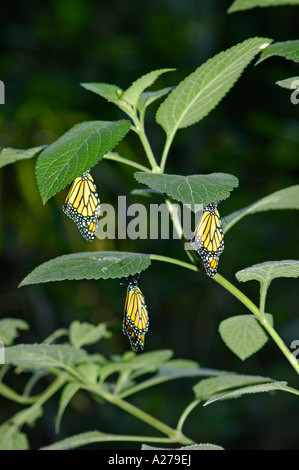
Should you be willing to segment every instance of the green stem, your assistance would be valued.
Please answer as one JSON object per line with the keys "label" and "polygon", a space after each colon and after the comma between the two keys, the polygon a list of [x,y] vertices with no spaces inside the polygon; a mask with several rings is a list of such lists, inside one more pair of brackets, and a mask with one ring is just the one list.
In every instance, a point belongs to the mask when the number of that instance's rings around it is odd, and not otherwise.
{"label": "green stem", "polygon": [[193,410],[200,402],[202,400],[197,399],[193,401],[185,408],[178,422],[177,426],[177,430],[181,432],[182,432],[182,428],[186,420],[189,415]]}
{"label": "green stem", "polygon": [[150,254],[151,261],[152,260],[166,262],[172,264],[174,264],[193,271],[198,272],[198,268],[194,265],[174,258],[164,256],[155,254]]}
{"label": "green stem", "polygon": [[[107,434],[103,433],[90,431],[84,434],[85,440],[88,433],[88,441],[84,440],[84,442],[80,441],[80,435],[69,437],[50,445],[40,448],[40,450],[64,450],[78,447],[84,445],[88,445],[93,443],[106,442],[148,442],[164,444],[172,444],[172,440],[168,438],[152,436],[124,435]],[[75,442],[76,437],[80,442]]]}
{"label": "green stem", "polygon": [[150,172],[152,171],[148,168],[140,164],[120,156],[121,155],[116,154],[112,152],[110,152],[106,154],[105,155],[103,158],[104,159],[115,161],[116,161],[135,168],[140,170],[144,172]]}
{"label": "green stem", "polygon": [[257,306],[244,294],[237,288],[227,280],[218,273],[212,278],[219,284],[227,290],[242,303],[255,315],[259,318],[259,310]]}
{"label": "green stem", "polygon": [[260,304],[259,308],[260,316],[261,319],[264,319],[265,309],[265,305],[267,293],[271,281],[272,280],[267,277],[260,284]]}
{"label": "green stem", "polygon": [[166,197],[165,200],[168,210],[172,220],[174,226],[180,239],[183,237],[183,230],[180,222],[174,209],[174,204],[170,201],[168,197]]}
{"label": "green stem", "polygon": [[175,430],[159,420],[155,418],[151,415],[137,408],[133,405],[115,396],[111,395],[110,396],[109,402],[114,404],[146,423],[158,430],[162,433],[167,435],[171,440],[172,442],[176,442],[185,445],[189,445],[194,444],[194,441],[186,437],[181,431]]}
{"label": "green stem", "polygon": [[161,173],[164,173],[166,163],[170,147],[172,143],[175,133],[172,134],[167,136],[161,159],[160,165]]}
{"label": "green stem", "polygon": [[82,388],[84,388],[95,394],[106,401],[120,408],[134,416],[140,420],[144,422],[158,430],[162,433],[167,435],[171,440],[173,442],[177,442],[186,445],[195,443],[179,431],[173,429],[164,423],[147,413],[122,399],[118,396],[107,391],[104,388],[92,383],[86,383],[85,381],[86,385]]}
{"label": "green stem", "polygon": [[[165,196],[164,198],[170,215],[174,226],[180,239],[181,239],[182,243],[187,243],[187,241],[184,235],[183,229],[180,221],[178,217],[177,218],[177,213],[174,209],[174,204],[173,204],[168,196]],[[185,250],[191,262],[196,266],[197,266],[197,258],[193,250]]]}
{"label": "green stem", "polygon": [[22,426],[26,423],[35,418],[35,412],[52,396],[59,390],[66,381],[66,375],[62,375],[55,380],[54,380],[48,388],[44,392],[40,394],[38,399],[34,403],[33,405],[28,408],[17,413],[12,419],[13,424],[18,428]]}
{"label": "green stem", "polygon": [[1,395],[6,398],[20,404],[31,404],[35,402],[41,395],[33,396],[29,397],[21,395],[20,395],[12,389],[5,384],[0,382],[0,395]]}
{"label": "green stem", "polygon": [[[161,375],[155,376],[149,379],[136,384],[129,388],[126,388],[124,391],[120,391],[119,396],[123,399],[129,396],[139,392],[143,390],[166,382],[171,381],[182,378],[187,376],[179,373],[172,373],[174,374]],[[223,372],[217,370],[211,369],[206,369],[200,368],[196,376],[191,374],[190,377],[204,377],[217,376]]]}
{"label": "green stem", "polygon": [[271,326],[266,317],[264,315],[264,318],[260,318],[261,323],[275,342],[285,356],[298,374],[299,374],[299,364],[296,358],[291,352],[277,333],[275,329]]}
{"label": "green stem", "polygon": [[131,117],[133,120],[135,126],[135,130],[139,137],[143,146],[145,152],[148,160],[151,166],[153,174],[154,173],[161,173],[160,167],[158,165],[155,158],[148,140],[142,124],[139,120],[136,115]]}

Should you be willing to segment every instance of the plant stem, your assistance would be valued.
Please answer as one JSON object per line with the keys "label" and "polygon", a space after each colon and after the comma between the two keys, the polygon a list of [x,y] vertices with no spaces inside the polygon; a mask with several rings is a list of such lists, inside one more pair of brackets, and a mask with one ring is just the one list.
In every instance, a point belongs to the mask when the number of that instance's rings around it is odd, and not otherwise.
{"label": "plant stem", "polygon": [[20,395],[12,389],[5,384],[0,382],[0,395],[8,399],[20,404],[31,404],[35,402],[41,395],[32,396],[28,397],[23,395]]}
{"label": "plant stem", "polygon": [[161,173],[160,167],[158,165],[155,158],[148,140],[143,126],[136,115],[131,117],[133,120],[135,126],[135,130],[139,137],[143,146],[145,152],[148,160],[151,166],[153,174],[154,173]]}
{"label": "plant stem", "polygon": [[82,387],[90,391],[106,401],[113,404],[134,416],[140,420],[144,422],[158,430],[162,433],[167,435],[171,440],[172,442],[176,442],[184,445],[195,444],[192,440],[188,438],[181,432],[170,427],[164,423],[126,401],[122,399],[117,395],[111,393],[107,391],[102,387],[96,384],[92,383],[88,383],[85,381],[86,385]]}
{"label": "plant stem", "polygon": [[269,283],[267,282],[261,282],[260,287],[260,301],[259,312],[261,320],[264,319],[265,309],[265,305],[267,292],[269,285]]}
{"label": "plant stem", "polygon": [[260,318],[261,323],[275,342],[285,356],[298,374],[299,374],[299,364],[296,358],[291,352],[277,333],[276,331],[270,324],[267,320],[265,316],[263,317],[265,318]]}
{"label": "plant stem", "polygon": [[126,435],[107,434],[95,431],[90,431],[85,433],[84,434],[84,438],[82,441],[80,440],[81,434],[69,437],[50,445],[40,448],[40,450],[65,450],[78,447],[84,445],[88,445],[93,443],[106,442],[151,442],[163,444],[170,444],[173,442],[168,438],[152,436]]}
{"label": "plant stem", "polygon": [[168,134],[167,136],[161,159],[160,166],[162,174],[164,172],[167,159],[170,147],[172,143],[175,133],[172,135],[171,133],[170,137]]}
{"label": "plant stem", "polygon": [[120,155],[117,154],[112,152],[110,152],[106,154],[105,155],[103,158],[104,159],[116,161],[135,168],[140,170],[144,172],[150,172],[152,171],[148,168],[140,164],[120,156]]}
{"label": "plant stem", "polygon": [[182,428],[188,416],[193,410],[200,402],[202,400],[196,399],[189,404],[182,413],[177,425],[177,430],[181,432],[182,432]]}
{"label": "plant stem", "polygon": [[219,284],[227,290],[242,303],[254,314],[259,318],[259,310],[257,306],[244,294],[237,288],[226,279],[223,277],[218,273],[212,278]]}
{"label": "plant stem", "polygon": [[173,258],[155,254],[150,254],[150,257],[152,260],[166,262],[172,264],[178,265],[182,267],[193,271],[198,272],[198,268],[193,264],[187,263],[183,261]]}
{"label": "plant stem", "polygon": [[174,209],[174,204],[170,201],[168,197],[166,197],[165,200],[169,213],[173,222],[173,224],[177,232],[179,238],[181,239],[183,235],[183,230],[180,222]]}
{"label": "plant stem", "polygon": [[66,375],[62,374],[62,375],[52,382],[51,384],[44,392],[40,394],[38,399],[29,407],[19,412],[14,416],[12,420],[14,425],[18,428],[31,421],[31,420],[36,418],[35,413],[46,401],[59,390],[66,381]]}
{"label": "plant stem", "polygon": [[[186,376],[179,373],[174,373],[174,374],[155,376],[151,378],[136,384],[129,388],[127,388],[123,391],[124,392],[120,391],[119,396],[123,399],[129,396],[139,392],[145,389],[170,381],[176,380]],[[189,377],[193,377],[200,378],[204,377],[217,376],[223,372],[212,369],[200,368],[198,370],[198,374],[194,375],[190,375]]]}
{"label": "plant stem", "polygon": [[188,438],[179,430],[175,430],[164,423],[145,412],[137,408],[133,405],[115,396],[111,395],[109,401],[114,404],[145,422],[151,426],[158,430],[164,434],[168,435],[172,442],[176,442],[185,445],[190,445],[195,442]]}

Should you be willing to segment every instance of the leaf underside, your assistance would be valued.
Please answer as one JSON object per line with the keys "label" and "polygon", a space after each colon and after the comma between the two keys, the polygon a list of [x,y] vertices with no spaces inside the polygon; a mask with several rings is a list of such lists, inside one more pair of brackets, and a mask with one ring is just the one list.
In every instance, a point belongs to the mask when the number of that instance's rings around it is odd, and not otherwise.
{"label": "leaf underside", "polygon": [[103,279],[128,277],[130,275],[134,275],[148,268],[151,263],[150,255],[137,253],[117,252],[106,252],[101,251],[97,252],[88,252],[66,255],[56,258],[44,263],[36,268],[21,282],[19,287],[31,284],[41,283],[55,281],[88,279]]}
{"label": "leaf underside", "polygon": [[229,197],[231,191],[238,186],[238,179],[232,175],[224,173],[214,173],[207,175],[193,175],[189,176],[147,173],[143,172],[136,172],[134,176],[138,182],[145,184],[152,189],[166,194],[176,200],[190,206],[191,210],[195,212],[198,210],[198,205],[205,205],[212,202],[217,203]]}

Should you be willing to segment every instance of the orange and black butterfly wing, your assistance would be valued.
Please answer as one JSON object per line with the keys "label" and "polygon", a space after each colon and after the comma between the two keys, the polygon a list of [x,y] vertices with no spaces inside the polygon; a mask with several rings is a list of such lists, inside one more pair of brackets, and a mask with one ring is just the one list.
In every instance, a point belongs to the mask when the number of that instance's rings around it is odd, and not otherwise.
{"label": "orange and black butterfly wing", "polygon": [[218,212],[217,204],[211,203],[206,206],[196,228],[192,239],[190,243],[193,248],[200,254],[206,271],[210,276],[214,276],[218,272],[219,257],[224,250],[224,239],[219,211]]}
{"label": "orange and black butterfly wing", "polygon": [[96,234],[98,223],[98,219],[100,212],[100,201],[94,181],[89,172],[85,172],[82,177],[76,178],[72,184],[68,194],[63,205],[63,212],[67,215],[75,222],[84,238],[88,241],[94,240]]}
{"label": "orange and black butterfly wing", "polygon": [[204,257],[203,261],[206,272],[212,277],[217,273],[218,269],[219,261],[219,257],[215,256],[208,256]]}
{"label": "orange and black butterfly wing", "polygon": [[148,330],[149,324],[148,312],[143,294],[136,283],[129,282],[127,289],[123,320],[123,333],[128,337],[132,349],[136,352],[142,351],[144,348],[145,335]]}

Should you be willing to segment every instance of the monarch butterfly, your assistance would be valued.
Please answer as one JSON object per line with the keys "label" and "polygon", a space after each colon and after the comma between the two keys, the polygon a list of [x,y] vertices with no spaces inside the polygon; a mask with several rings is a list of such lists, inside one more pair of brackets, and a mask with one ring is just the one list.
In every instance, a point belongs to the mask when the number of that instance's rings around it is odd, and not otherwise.
{"label": "monarch butterfly", "polygon": [[190,243],[193,249],[195,249],[201,256],[207,274],[212,277],[217,273],[219,262],[219,256],[224,250],[224,239],[219,212],[217,207],[218,205],[214,203],[211,203],[204,207],[203,212],[195,230],[193,237]]}
{"label": "monarch butterfly", "polygon": [[96,234],[98,223],[98,219],[100,212],[100,201],[94,180],[88,170],[80,177],[76,178],[73,182],[63,205],[63,212],[75,222],[84,238],[88,241],[94,240]]}
{"label": "monarch butterfly", "polygon": [[138,286],[138,282],[136,277],[130,277],[128,281],[126,299],[125,303],[122,328],[124,335],[128,337],[132,350],[136,352],[142,351],[144,349],[145,335],[149,327],[149,318],[144,296]]}

